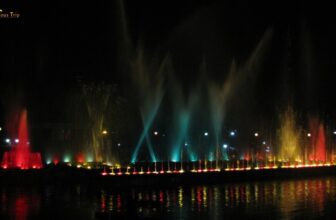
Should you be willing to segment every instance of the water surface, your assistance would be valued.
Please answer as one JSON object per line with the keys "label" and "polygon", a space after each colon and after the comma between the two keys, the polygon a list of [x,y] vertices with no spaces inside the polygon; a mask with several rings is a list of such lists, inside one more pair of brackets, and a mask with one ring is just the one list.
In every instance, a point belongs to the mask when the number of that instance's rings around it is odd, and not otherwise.
{"label": "water surface", "polygon": [[336,177],[306,179],[295,180],[231,183],[221,185],[177,186],[160,188],[159,186],[148,188],[137,188],[118,190],[118,189],[76,185],[69,186],[17,187],[0,186],[0,220],[13,219],[17,220],[36,219],[138,219],[241,219],[254,219],[336,219]]}

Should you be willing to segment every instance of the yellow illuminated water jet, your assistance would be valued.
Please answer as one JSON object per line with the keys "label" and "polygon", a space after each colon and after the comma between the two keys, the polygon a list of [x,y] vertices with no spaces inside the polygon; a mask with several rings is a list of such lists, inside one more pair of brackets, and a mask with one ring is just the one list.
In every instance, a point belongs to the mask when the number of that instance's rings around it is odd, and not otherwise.
{"label": "yellow illuminated water jet", "polygon": [[286,162],[292,162],[299,161],[301,160],[300,143],[300,129],[297,125],[296,121],[296,117],[293,109],[289,106],[286,110],[284,114],[280,116],[281,124],[279,131],[279,141],[278,160]]}

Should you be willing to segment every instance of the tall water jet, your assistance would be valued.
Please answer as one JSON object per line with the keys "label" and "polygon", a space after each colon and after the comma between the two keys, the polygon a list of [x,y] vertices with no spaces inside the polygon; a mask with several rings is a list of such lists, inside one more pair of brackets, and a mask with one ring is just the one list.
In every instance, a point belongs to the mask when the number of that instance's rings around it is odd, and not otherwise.
{"label": "tall water jet", "polygon": [[163,75],[169,66],[169,61],[167,56],[160,62],[155,61],[149,62],[145,59],[143,49],[138,49],[137,56],[132,66],[133,68],[133,74],[135,83],[137,87],[139,96],[140,104],[140,109],[141,117],[143,124],[143,130],[139,138],[134,150],[131,158],[131,162],[134,163],[137,161],[140,148],[146,140],[146,144],[149,151],[152,162],[157,162],[157,157],[155,154],[151,140],[149,136],[149,132],[155,118],[156,117],[160,107],[164,93],[164,87],[163,89],[164,79]]}
{"label": "tall water jet", "polygon": [[[193,148],[192,143],[188,138],[188,134],[190,131],[190,125],[193,111],[198,98],[196,94],[197,93],[193,93],[186,98],[186,100],[183,100],[183,95],[180,87],[176,87],[174,93],[175,91],[174,98],[174,127],[173,131],[174,135],[171,141],[173,141],[171,151],[170,160],[174,162],[185,160],[196,161],[197,159]],[[185,151],[188,157],[183,158],[183,151]],[[174,86],[178,82],[173,82]]]}
{"label": "tall water jet", "polygon": [[5,153],[1,165],[2,168],[19,168],[21,169],[42,168],[42,162],[40,153],[32,153],[29,146],[30,144],[29,139],[28,128],[27,115],[27,111],[23,110],[20,115],[18,127],[18,132],[17,145],[13,147],[11,151]]}
{"label": "tall water jet", "polygon": [[301,130],[297,124],[296,120],[296,116],[294,111],[292,107],[288,106],[285,112],[280,117],[280,121],[281,125],[280,126],[278,139],[279,138],[278,160],[285,162],[290,162],[301,161],[302,157],[300,149],[300,136]]}
{"label": "tall water jet", "polygon": [[93,84],[90,85],[84,84],[82,86],[82,90],[84,97],[86,105],[89,118],[89,124],[90,134],[88,142],[88,151],[94,151],[88,153],[93,153],[95,162],[103,162],[101,161],[111,162],[111,156],[109,150],[104,149],[103,141],[105,113],[108,106],[110,96],[112,91],[110,85],[100,84],[97,85]]}
{"label": "tall water jet", "polygon": [[[211,119],[215,135],[216,155],[216,159],[217,163],[220,153],[220,147],[222,140],[222,130],[223,122],[225,118],[230,99],[235,95],[238,90],[243,88],[244,83],[248,82],[250,84],[244,87],[245,88],[249,87],[254,80],[256,78],[254,74],[256,74],[260,64],[261,58],[263,58],[265,51],[270,40],[272,35],[272,29],[268,29],[264,34],[261,39],[258,43],[256,47],[243,65],[237,68],[236,63],[233,59],[227,76],[224,82],[220,85],[214,83],[209,86],[209,90],[211,113]],[[227,151],[226,150],[222,152],[223,159],[228,159]]]}
{"label": "tall water jet", "polygon": [[[218,86],[214,84],[210,86],[209,91],[210,98],[211,114],[211,118],[215,135],[216,159],[216,163],[218,163],[220,151],[220,145],[222,141],[222,132],[223,120],[225,115],[227,100],[229,95],[232,90],[232,84],[233,74],[236,73],[236,68],[235,63],[233,60],[230,70],[228,79],[225,81],[223,85],[219,86]],[[222,155],[224,160],[228,160],[228,158],[227,151],[223,151]]]}
{"label": "tall water jet", "polygon": [[323,123],[322,123],[316,118],[311,118],[310,121],[310,145],[309,160],[315,162],[321,162],[325,163],[326,161],[326,142],[325,129]]}

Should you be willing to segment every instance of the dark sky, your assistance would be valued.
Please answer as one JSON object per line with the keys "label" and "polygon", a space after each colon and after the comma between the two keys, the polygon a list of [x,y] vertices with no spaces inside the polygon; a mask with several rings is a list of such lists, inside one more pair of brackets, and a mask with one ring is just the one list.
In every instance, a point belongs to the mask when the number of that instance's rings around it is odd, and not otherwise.
{"label": "dark sky", "polygon": [[[333,77],[335,70],[335,17],[332,6],[318,2],[310,3],[306,1],[250,1],[244,0],[230,1],[200,0],[160,1],[124,1],[125,10],[130,41],[134,47],[141,44],[149,56],[163,57],[167,52],[172,56],[175,75],[185,87],[192,87],[199,79],[199,71],[202,61],[206,60],[209,79],[224,80],[233,57],[239,65],[244,63],[261,39],[265,31],[271,28],[273,32],[272,38],[258,74],[254,94],[255,105],[260,106],[260,111],[266,114],[273,111],[283,100],[292,99],[295,105],[307,112],[319,112],[331,114],[335,111],[333,86],[334,82]],[[61,117],[54,117],[63,105],[63,101],[78,84],[78,79],[85,81],[102,81],[119,84],[121,94],[130,86],[129,77],[125,76],[119,61],[124,49],[121,28],[120,10],[115,1],[47,1],[43,0],[31,1],[8,0],[0,2],[0,7],[4,12],[13,10],[21,14],[20,19],[1,19],[0,63],[1,109],[2,119],[7,107],[6,103],[18,99],[21,105],[26,105],[40,113],[44,121],[62,121]]]}

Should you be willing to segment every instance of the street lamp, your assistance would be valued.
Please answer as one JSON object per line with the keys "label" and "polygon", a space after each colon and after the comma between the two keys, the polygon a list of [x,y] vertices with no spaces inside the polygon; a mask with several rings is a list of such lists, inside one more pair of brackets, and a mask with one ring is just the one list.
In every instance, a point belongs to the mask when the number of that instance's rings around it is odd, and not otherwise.
{"label": "street lamp", "polygon": [[208,132],[204,132],[204,136],[208,136],[210,134]]}
{"label": "street lamp", "polygon": [[259,133],[255,132],[257,133],[254,133],[254,136],[257,137],[259,136]]}
{"label": "street lamp", "polygon": [[108,133],[107,130],[103,130],[102,133],[104,135],[106,135]]}

